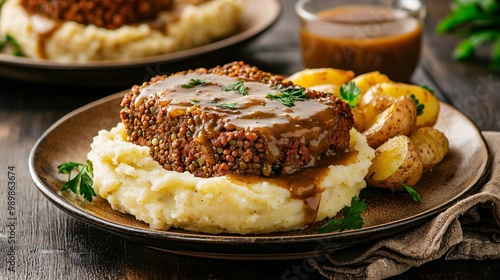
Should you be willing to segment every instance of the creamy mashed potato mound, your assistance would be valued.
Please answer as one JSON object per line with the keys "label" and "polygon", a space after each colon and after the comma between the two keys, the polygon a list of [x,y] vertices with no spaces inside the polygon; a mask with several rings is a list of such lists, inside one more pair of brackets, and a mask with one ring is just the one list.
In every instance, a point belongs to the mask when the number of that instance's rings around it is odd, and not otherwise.
{"label": "creamy mashed potato mound", "polygon": [[[88,158],[94,164],[94,188],[97,194],[107,200],[114,210],[133,215],[138,219],[149,224],[151,228],[165,230],[174,227],[182,228],[187,230],[211,233],[255,234],[304,228],[305,212],[303,200],[292,197],[290,191],[277,185],[270,184],[263,178],[262,182],[249,184],[243,183],[235,183],[226,177],[200,178],[186,172],[182,173],[165,170],[149,156],[149,148],[137,145],[126,141],[126,134],[122,122],[110,130],[101,130],[92,142]],[[351,198],[357,195],[366,185],[364,178],[374,156],[374,150],[367,145],[366,138],[352,128],[350,147],[358,151],[356,160],[348,165],[328,166],[329,169],[320,186],[323,190],[316,221],[336,215],[344,205],[350,205]]]}
{"label": "creamy mashed potato mound", "polygon": [[132,25],[126,25],[114,30],[96,27],[95,25],[86,25],[70,21],[60,23],[39,15],[29,15],[21,5],[20,0],[7,0],[2,7],[0,17],[0,35],[4,36],[8,34],[14,37],[20,46],[25,56],[33,58],[40,58],[63,62],[79,62],[133,59],[179,51],[207,44],[230,34],[236,30],[242,13],[243,0],[217,0],[209,1],[199,5],[184,5],[173,13],[165,12],[160,13],[155,23],[155,27],[147,23]]}

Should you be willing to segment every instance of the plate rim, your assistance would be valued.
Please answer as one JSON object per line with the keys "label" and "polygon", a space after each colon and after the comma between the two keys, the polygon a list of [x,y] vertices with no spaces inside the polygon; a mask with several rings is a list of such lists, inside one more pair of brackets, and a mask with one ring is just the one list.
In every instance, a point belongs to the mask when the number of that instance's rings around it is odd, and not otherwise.
{"label": "plate rim", "polygon": [[[54,205],[71,216],[83,222],[117,235],[134,242],[137,238],[165,242],[169,244],[180,241],[194,244],[209,245],[216,245],[221,242],[230,247],[246,244],[254,244],[258,242],[259,246],[265,246],[289,244],[291,239],[295,245],[319,244],[323,241],[349,240],[356,239],[356,245],[363,244],[357,239],[365,237],[364,242],[374,241],[374,238],[368,238],[374,233],[387,232],[378,236],[378,239],[392,235],[426,222],[451,205],[477,191],[489,177],[491,171],[492,159],[491,151],[483,135],[476,125],[466,116],[450,105],[440,101],[441,105],[466,119],[478,134],[486,150],[487,156],[482,173],[477,176],[477,180],[465,190],[448,201],[431,209],[406,218],[357,230],[330,233],[326,234],[307,234],[288,236],[236,235],[222,235],[198,233],[184,233],[132,227],[100,218],[82,210],[67,201],[49,186],[46,185],[36,172],[35,161],[37,149],[55,128],[70,118],[97,105],[112,101],[123,96],[123,91],[93,101],[72,111],[62,117],[50,126],[37,140],[30,152],[28,161],[30,175],[38,190]],[[316,256],[320,253],[325,253],[352,246],[349,241],[343,246],[335,246],[335,248],[323,248],[307,252],[300,251],[293,253],[280,254],[279,250],[275,252],[272,250],[258,254],[242,252],[215,253],[208,249],[198,248],[201,250],[184,250],[168,249],[162,246],[150,246],[146,242],[145,246],[183,255],[197,255],[207,258],[217,257],[231,259],[270,259],[301,258],[305,256]]]}
{"label": "plate rim", "polygon": [[[24,57],[18,57],[8,54],[0,53],[0,64],[35,69],[58,70],[88,70],[99,69],[104,70],[108,69],[141,67],[153,63],[172,63],[192,58],[210,53],[243,42],[263,33],[277,22],[283,11],[282,3],[278,0],[254,0],[250,1],[242,1],[244,5],[256,7],[264,3],[267,7],[268,16],[245,30],[208,44],[184,50],[158,55],[141,58],[123,60],[99,61],[94,61],[82,63],[76,62],[61,62]],[[244,13],[248,8],[244,6]],[[247,17],[251,15],[246,14]]]}

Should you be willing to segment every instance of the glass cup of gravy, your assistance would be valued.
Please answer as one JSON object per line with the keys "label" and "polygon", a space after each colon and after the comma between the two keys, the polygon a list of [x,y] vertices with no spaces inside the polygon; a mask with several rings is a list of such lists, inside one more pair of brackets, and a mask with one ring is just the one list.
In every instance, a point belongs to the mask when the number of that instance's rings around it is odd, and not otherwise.
{"label": "glass cup of gravy", "polygon": [[425,6],[421,0],[298,0],[295,7],[299,20],[299,32],[300,46],[303,62],[306,68],[319,68],[328,67],[346,70],[351,70],[357,75],[369,72],[376,71],[386,75],[392,80],[400,82],[408,82],[419,61],[424,18],[426,13]]}

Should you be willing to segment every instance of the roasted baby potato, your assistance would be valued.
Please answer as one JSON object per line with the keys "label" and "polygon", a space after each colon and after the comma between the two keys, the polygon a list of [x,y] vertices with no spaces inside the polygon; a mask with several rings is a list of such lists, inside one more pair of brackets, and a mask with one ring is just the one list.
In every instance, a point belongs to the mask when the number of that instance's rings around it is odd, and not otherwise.
{"label": "roasted baby potato", "polygon": [[422,87],[415,85],[401,83],[391,82],[385,82],[380,84],[383,92],[395,98],[402,96],[409,96],[413,94],[420,103],[424,105],[423,113],[417,117],[416,127],[429,126],[434,126],[437,121],[439,113],[440,107],[439,101],[436,96],[426,89]]}
{"label": "roasted baby potato", "polygon": [[363,113],[360,109],[356,108],[351,108],[351,111],[353,115],[354,119],[354,124],[353,126],[357,131],[362,132],[364,131],[365,123],[365,117]]}
{"label": "roasted baby potato", "polygon": [[399,135],[390,139],[384,143],[375,150],[375,156],[365,178],[368,185],[370,186],[395,190],[403,190],[403,184],[413,186],[421,179],[423,172],[423,165],[416,147],[410,137],[403,135]]}
{"label": "roasted baby potato", "polygon": [[364,115],[366,128],[374,124],[377,115],[382,112],[393,104],[396,99],[388,95],[383,92],[381,87],[378,84],[371,87],[361,98],[359,102],[356,107],[360,109]]}
{"label": "roasted baby potato", "polygon": [[415,102],[409,96],[402,96],[394,101],[394,102],[390,107],[386,109],[376,117],[374,123],[363,132],[367,139],[368,144],[373,148],[376,148],[389,139],[397,135],[407,135],[411,133],[415,127],[416,119],[417,115]]}
{"label": "roasted baby potato", "polygon": [[292,81],[296,85],[298,85],[307,88],[314,86],[320,85],[331,84],[339,86],[343,84],[348,82],[354,78],[354,72],[347,70],[343,70],[331,68],[308,68],[297,72],[288,77],[288,80]]}
{"label": "roasted baby potato", "polygon": [[326,93],[332,94],[340,98],[340,88],[338,85],[332,84],[323,84],[319,85],[311,86],[310,89],[313,90],[320,91]]}
{"label": "roasted baby potato", "polygon": [[422,160],[423,165],[424,173],[430,170],[435,166],[442,161],[448,152],[449,146],[449,142],[446,136],[440,131],[432,127],[420,127],[413,132],[410,136],[416,147]]}
{"label": "roasted baby potato", "polygon": [[359,75],[352,79],[353,82],[360,88],[362,97],[372,86],[382,83],[391,81],[390,80],[385,74],[382,74],[378,71],[375,71],[371,72]]}

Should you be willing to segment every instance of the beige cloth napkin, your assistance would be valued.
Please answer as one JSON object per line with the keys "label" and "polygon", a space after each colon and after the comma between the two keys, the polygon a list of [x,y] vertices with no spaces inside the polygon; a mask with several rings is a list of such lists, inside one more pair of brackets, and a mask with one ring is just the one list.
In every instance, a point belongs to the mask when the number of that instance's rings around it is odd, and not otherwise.
{"label": "beige cloth napkin", "polygon": [[458,202],[440,214],[432,220],[419,227],[363,247],[343,249],[327,256],[326,260],[321,261],[317,258],[309,259],[309,263],[324,276],[331,279],[382,279],[400,274],[413,267],[417,267],[430,261],[442,258],[449,260],[469,260],[500,259],[500,132],[485,132],[483,133],[493,156],[491,178],[482,188],[479,192]]}

